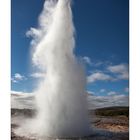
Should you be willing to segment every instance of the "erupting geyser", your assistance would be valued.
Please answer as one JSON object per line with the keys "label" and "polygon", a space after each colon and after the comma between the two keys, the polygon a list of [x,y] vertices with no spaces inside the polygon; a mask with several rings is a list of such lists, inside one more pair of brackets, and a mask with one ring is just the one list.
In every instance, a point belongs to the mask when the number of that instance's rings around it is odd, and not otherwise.
{"label": "erupting geyser", "polygon": [[43,136],[56,137],[80,137],[84,136],[89,135],[90,131],[88,116],[85,87],[86,83],[86,77],[84,73],[83,67],[78,61],[73,52],[75,44],[74,35],[74,30],[72,18],[71,5],[71,0],[46,0],[44,4],[44,8],[39,18],[39,26],[37,30],[33,28],[27,33],[33,36],[32,44],[34,47],[33,55],[32,59],[34,64],[45,74],[39,85],[39,87],[36,93],[36,101],[38,113],[33,127],[36,127],[37,133]]}

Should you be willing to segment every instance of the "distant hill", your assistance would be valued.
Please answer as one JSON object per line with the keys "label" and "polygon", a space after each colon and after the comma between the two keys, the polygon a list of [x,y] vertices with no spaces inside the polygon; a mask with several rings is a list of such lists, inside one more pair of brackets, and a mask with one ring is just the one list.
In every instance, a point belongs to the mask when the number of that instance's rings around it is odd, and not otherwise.
{"label": "distant hill", "polygon": [[104,107],[106,108],[95,109],[93,112],[91,109],[90,113],[94,113],[95,115],[102,116],[119,116],[123,115],[124,116],[129,117],[129,107]]}

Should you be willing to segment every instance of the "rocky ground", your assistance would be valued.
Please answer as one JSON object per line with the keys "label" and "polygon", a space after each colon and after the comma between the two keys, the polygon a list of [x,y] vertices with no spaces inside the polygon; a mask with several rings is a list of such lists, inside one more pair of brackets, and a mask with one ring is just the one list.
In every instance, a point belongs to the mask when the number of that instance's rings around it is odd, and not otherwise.
{"label": "rocky ground", "polygon": [[113,132],[128,132],[129,130],[129,108],[127,107],[106,107],[108,108],[103,108],[92,110],[90,110],[91,122],[96,128],[98,128],[106,130]]}
{"label": "rocky ground", "polygon": [[[91,110],[89,112],[91,124],[93,127],[93,135],[92,135],[88,137],[82,138],[80,139],[87,140],[128,140],[129,138],[129,112],[128,107],[108,107],[110,108],[106,108]],[[35,115],[35,111],[32,109],[13,109],[11,110],[12,118],[12,122],[11,126],[12,130],[11,135],[11,140],[39,140],[37,139],[30,139],[26,137],[21,137],[16,135],[14,130],[17,128],[18,128],[18,124],[16,124],[15,118],[20,120],[20,117],[26,117],[30,118]],[[52,140],[52,138],[48,138],[45,140]],[[71,138],[77,140],[79,139],[77,138]],[[64,138],[67,139],[69,138]]]}

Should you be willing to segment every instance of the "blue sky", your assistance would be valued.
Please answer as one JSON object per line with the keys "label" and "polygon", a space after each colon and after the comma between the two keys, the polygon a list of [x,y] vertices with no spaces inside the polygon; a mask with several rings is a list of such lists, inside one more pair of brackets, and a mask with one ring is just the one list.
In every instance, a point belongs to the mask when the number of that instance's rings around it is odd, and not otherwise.
{"label": "blue sky", "polygon": [[[86,68],[87,80],[87,90],[96,95],[106,96],[111,95],[121,94],[128,95],[128,72],[129,54],[128,56],[129,48],[129,23],[128,25],[129,17],[129,0],[87,0],[74,0],[72,10],[73,8],[74,23],[76,30],[76,46],[75,53],[77,56],[82,58],[85,63]],[[12,0],[12,50],[12,75],[11,73],[12,81],[12,85],[11,90],[16,91],[28,92],[32,92],[36,88],[36,84],[37,76],[33,75],[33,73],[30,58],[30,44],[31,38],[26,38],[26,32],[32,27],[37,27],[38,17],[41,11],[43,6],[44,0]]]}

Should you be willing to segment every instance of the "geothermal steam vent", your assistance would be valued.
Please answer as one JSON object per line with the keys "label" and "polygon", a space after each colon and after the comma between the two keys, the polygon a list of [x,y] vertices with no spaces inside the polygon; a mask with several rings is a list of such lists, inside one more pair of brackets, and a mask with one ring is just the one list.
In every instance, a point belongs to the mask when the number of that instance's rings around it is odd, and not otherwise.
{"label": "geothermal steam vent", "polygon": [[34,64],[39,68],[41,72],[45,73],[43,78],[40,83],[37,91],[36,92],[36,101],[38,113],[36,119],[34,126],[39,130],[36,132],[43,136],[56,137],[81,137],[89,134],[89,125],[87,109],[86,96],[85,86],[86,84],[86,79],[83,68],[76,58],[73,52],[75,45],[74,34],[74,30],[72,18],[71,5],[71,0],[46,0],[44,4],[44,8],[39,18],[39,25],[38,29],[31,28],[31,29],[28,33],[33,36],[32,44],[34,47],[33,55],[32,59]]}

